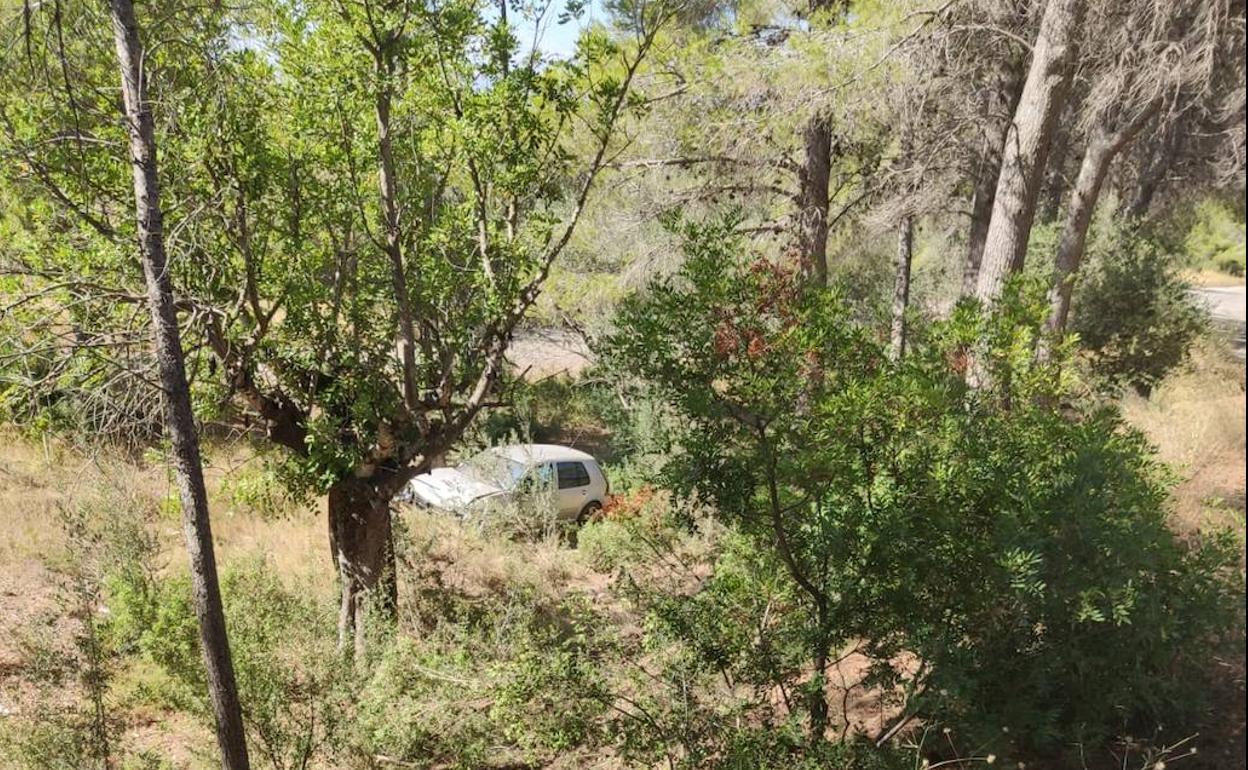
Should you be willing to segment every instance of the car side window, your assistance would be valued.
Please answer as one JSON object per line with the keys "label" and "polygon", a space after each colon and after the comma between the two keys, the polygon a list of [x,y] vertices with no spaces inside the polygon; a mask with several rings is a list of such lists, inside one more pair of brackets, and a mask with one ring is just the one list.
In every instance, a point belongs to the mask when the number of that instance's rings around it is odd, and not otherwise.
{"label": "car side window", "polygon": [[591,483],[590,475],[583,462],[558,462],[557,467],[558,489],[564,489],[577,488],[587,486]]}
{"label": "car side window", "polygon": [[527,467],[516,488],[519,492],[530,494],[549,489],[552,482],[552,467],[548,464],[542,464]]}

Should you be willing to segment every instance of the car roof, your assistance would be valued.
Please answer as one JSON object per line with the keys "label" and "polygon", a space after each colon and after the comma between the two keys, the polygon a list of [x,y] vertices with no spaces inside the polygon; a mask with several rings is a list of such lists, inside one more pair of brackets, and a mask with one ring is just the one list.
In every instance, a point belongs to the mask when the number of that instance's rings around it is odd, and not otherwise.
{"label": "car roof", "polygon": [[585,461],[596,462],[592,456],[582,451],[565,446],[549,444],[518,444],[494,447],[490,451],[508,459],[525,464],[564,461]]}

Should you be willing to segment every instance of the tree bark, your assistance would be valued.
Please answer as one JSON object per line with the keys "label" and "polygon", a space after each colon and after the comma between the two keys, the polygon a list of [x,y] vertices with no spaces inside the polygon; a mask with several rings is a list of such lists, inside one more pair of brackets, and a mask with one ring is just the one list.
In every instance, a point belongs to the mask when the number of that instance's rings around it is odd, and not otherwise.
{"label": "tree bark", "polygon": [[998,86],[983,108],[983,117],[989,126],[976,172],[972,203],[971,221],[968,233],[968,249],[963,273],[961,294],[965,296],[974,293],[979,273],[999,179],[1003,154],[1011,123],[1008,117],[999,119],[998,114],[1013,115],[1018,103],[1024,83],[1022,61],[1020,56],[1002,63]]}
{"label": "tree bark", "polygon": [[1086,7],[1086,0],[1049,0],[1045,7],[1028,75],[1005,142],[1001,168],[975,295],[990,304],[999,297],[1008,277],[1022,268],[1035,212],[1038,193],[1055,125],[1068,89],[1077,39]]}
{"label": "tree bark", "polygon": [[830,645],[828,631],[829,619],[826,607],[821,606],[816,614],[816,621],[819,625],[812,651],[812,681],[808,701],[809,723],[809,739],[813,746],[825,741],[829,720],[829,706],[827,698],[827,671],[830,655]]}
{"label": "tree bark", "polygon": [[362,659],[365,649],[369,609],[377,610],[382,617],[391,617],[398,602],[390,503],[395,492],[390,479],[348,477],[333,485],[328,492],[328,513],[331,547],[340,582],[339,647],[344,651],[351,642],[357,660]]}
{"label": "tree bark", "polygon": [[[825,110],[817,110],[809,119],[803,131],[804,159],[798,173],[799,191],[797,197],[797,248],[803,271],[811,282],[820,286],[826,285],[828,276],[827,251],[829,199],[833,133],[830,115]],[[845,0],[808,0],[808,9],[812,16],[825,12],[832,18],[839,18],[845,14],[849,3]]]}
{"label": "tree bark", "polygon": [[1064,333],[1069,311],[1074,282],[1085,251],[1087,232],[1106,176],[1113,160],[1159,109],[1161,102],[1153,102],[1125,128],[1113,133],[1102,127],[1095,130],[1088,142],[1076,184],[1073,190],[1057,252],[1052,286],[1049,293],[1050,313],[1046,323],[1046,338],[1042,340],[1037,350],[1038,359],[1045,360],[1049,357],[1052,342]]}
{"label": "tree bark", "polygon": [[244,770],[250,766],[241,711],[229,647],[218,581],[202,465],[163,238],[163,216],[160,204],[155,133],[143,75],[144,53],[131,0],[110,0],[109,5],[120,72],[133,178],[140,257],[145,277],[164,404],[166,428],[171,444],[182,512],[183,530],[190,562],[193,597],[222,764],[226,770]]}
{"label": "tree bark", "polygon": [[817,113],[808,122],[803,132],[805,160],[799,172],[798,219],[797,245],[803,270],[809,280],[818,285],[826,285],[828,273],[827,257],[828,217],[832,134],[830,118]]}
{"label": "tree bark", "polygon": [[[1040,208],[1040,218],[1042,223],[1055,222],[1061,214],[1063,198],[1067,188],[1066,166],[1071,152],[1072,138],[1068,131],[1060,127],[1055,132],[1049,159],[1044,188],[1043,204]],[[1077,116],[1071,114],[1075,110],[1067,109],[1066,114],[1072,119]]]}
{"label": "tree bark", "polygon": [[377,90],[374,107],[378,138],[378,174],[385,252],[391,264],[392,283],[398,316],[398,350],[402,368],[402,389],[405,408],[410,412],[417,408],[418,395],[416,377],[415,347],[416,343],[413,314],[407,284],[403,255],[402,234],[397,184],[397,170],[394,158],[391,131],[391,109],[395,69],[392,48],[398,36],[391,37],[392,33],[384,33],[386,38],[377,42],[375,57],[376,86]]}
{"label": "tree bark", "polygon": [[1138,175],[1133,196],[1124,208],[1123,213],[1128,219],[1139,220],[1148,214],[1155,196],[1171,166],[1172,159],[1178,154],[1183,137],[1183,132],[1176,121],[1167,121],[1150,145],[1147,158]]}
{"label": "tree bark", "polygon": [[895,359],[901,359],[905,354],[907,339],[906,315],[909,303],[913,252],[913,216],[908,213],[901,218],[898,227],[898,238],[895,268],[895,281],[892,305],[892,317],[890,341],[890,354]]}

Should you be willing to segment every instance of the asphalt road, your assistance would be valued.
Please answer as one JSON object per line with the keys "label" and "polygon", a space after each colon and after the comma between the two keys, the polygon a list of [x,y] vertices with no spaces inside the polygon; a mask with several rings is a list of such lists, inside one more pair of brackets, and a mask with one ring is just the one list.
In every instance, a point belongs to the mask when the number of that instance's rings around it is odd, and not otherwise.
{"label": "asphalt road", "polygon": [[1245,304],[1246,300],[1245,285],[1228,287],[1212,287],[1193,290],[1193,294],[1205,304],[1215,322],[1224,327],[1232,334],[1232,343],[1236,354],[1240,359],[1245,359],[1245,329],[1246,313]]}
{"label": "asphalt road", "polygon": [[[509,351],[509,358],[515,371],[531,381],[561,374],[576,376],[594,360],[583,338],[568,331],[545,329],[527,329],[517,333]],[[1245,359],[1245,285],[1227,287],[1214,287],[1195,289],[1191,292],[1207,307],[1213,320],[1229,333],[1236,356]]]}

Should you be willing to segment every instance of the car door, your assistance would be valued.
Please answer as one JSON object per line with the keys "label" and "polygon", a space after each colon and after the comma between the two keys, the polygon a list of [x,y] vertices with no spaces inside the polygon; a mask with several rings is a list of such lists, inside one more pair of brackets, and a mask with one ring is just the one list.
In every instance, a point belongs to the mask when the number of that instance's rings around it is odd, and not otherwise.
{"label": "car door", "polygon": [[570,518],[577,516],[589,500],[589,494],[592,481],[590,474],[584,462],[578,461],[565,461],[556,463],[557,489],[557,494],[559,513],[561,517]]}

